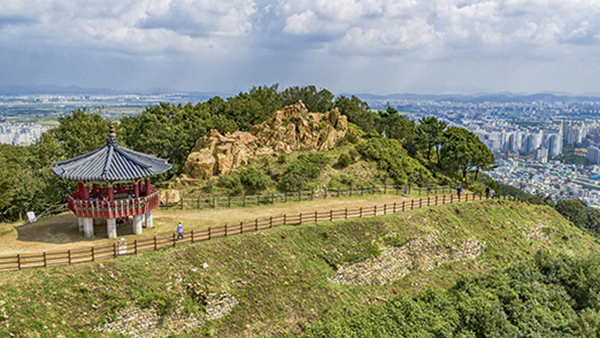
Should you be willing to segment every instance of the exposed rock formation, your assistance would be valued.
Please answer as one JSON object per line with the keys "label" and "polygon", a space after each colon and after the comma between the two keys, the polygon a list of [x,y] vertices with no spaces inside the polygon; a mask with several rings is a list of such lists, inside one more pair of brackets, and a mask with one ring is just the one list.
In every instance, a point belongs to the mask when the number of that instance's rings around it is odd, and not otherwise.
{"label": "exposed rock formation", "polygon": [[385,285],[400,279],[415,269],[430,270],[442,264],[461,260],[474,259],[483,253],[486,243],[472,239],[468,239],[457,248],[447,243],[443,245],[438,244],[438,232],[433,232],[411,240],[402,247],[387,247],[380,256],[369,258],[365,261],[353,264],[346,264],[339,267],[335,275],[328,280],[338,284],[373,285]]}
{"label": "exposed rock formation", "polygon": [[243,165],[247,164],[249,158],[279,152],[289,153],[294,151],[309,150],[328,150],[333,148],[341,138],[345,137],[347,130],[347,117],[340,114],[337,107],[323,114],[317,113],[310,113],[301,101],[299,102],[293,105],[287,106],[276,112],[270,120],[252,127],[249,132],[240,132],[228,133],[224,136],[215,130],[211,130],[209,134],[199,139],[186,161],[184,171],[188,178],[205,180],[215,176],[226,174]]}
{"label": "exposed rock formation", "polygon": [[180,195],[178,190],[173,189],[169,189],[167,190],[161,190],[160,195],[161,193],[161,199],[160,201],[161,205],[167,205],[178,204],[180,200]]}

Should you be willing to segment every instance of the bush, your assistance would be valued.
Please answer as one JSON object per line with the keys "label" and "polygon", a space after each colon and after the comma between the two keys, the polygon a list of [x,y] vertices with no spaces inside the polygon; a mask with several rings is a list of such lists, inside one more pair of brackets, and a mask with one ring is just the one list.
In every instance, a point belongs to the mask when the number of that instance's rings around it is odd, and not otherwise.
{"label": "bush", "polygon": [[218,177],[217,186],[228,190],[228,193],[232,195],[237,195],[241,194],[244,190],[244,188],[240,179],[239,175],[231,173],[229,174]]}
{"label": "bush", "polygon": [[286,191],[297,191],[308,188],[308,185],[313,181],[319,177],[323,170],[330,163],[330,158],[321,153],[309,153],[308,155],[304,154],[299,155],[297,159],[289,165],[285,171],[281,176],[279,182],[280,188]]}
{"label": "bush", "polygon": [[377,161],[378,168],[387,172],[388,177],[394,180],[395,184],[414,183],[421,185],[428,185],[434,183],[435,181],[430,172],[416,160],[410,157],[397,140],[373,136],[367,141],[356,146],[357,151],[366,158]]}
{"label": "bush", "polygon": [[360,156],[359,152],[354,148],[353,148],[349,150],[348,155],[353,159],[351,160],[356,161]]}
{"label": "bush", "polygon": [[350,165],[353,161],[351,157],[348,153],[342,153],[339,157],[337,162],[336,164],[341,167],[344,168]]}
{"label": "bush", "polygon": [[269,176],[264,174],[258,170],[252,167],[243,169],[238,172],[240,178],[241,184],[243,184],[246,189],[254,192],[263,190],[267,188],[270,184],[271,180]]}

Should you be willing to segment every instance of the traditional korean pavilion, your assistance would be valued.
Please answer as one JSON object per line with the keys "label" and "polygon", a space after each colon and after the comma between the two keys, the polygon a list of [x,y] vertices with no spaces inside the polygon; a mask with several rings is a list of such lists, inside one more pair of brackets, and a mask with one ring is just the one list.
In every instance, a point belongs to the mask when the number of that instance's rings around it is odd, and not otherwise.
{"label": "traditional korean pavilion", "polygon": [[94,236],[94,223],[106,219],[108,238],[117,238],[117,219],[127,220],[133,216],[133,228],[134,234],[141,234],[143,220],[147,228],[152,228],[152,210],[159,206],[160,200],[160,192],[151,185],[149,177],[168,171],[173,166],[164,159],[131,150],[120,146],[113,127],[111,124],[106,146],[80,156],[56,163],[52,170],[54,174],[63,179],[78,180],[78,190],[67,195],[68,205],[71,211],[77,215],[80,229],[87,238]]}

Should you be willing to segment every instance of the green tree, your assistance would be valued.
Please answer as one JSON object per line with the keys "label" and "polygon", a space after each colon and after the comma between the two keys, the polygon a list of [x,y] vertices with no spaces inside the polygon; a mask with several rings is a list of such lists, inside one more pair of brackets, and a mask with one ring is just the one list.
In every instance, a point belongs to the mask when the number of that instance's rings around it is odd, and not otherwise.
{"label": "green tree", "polygon": [[410,153],[414,144],[415,130],[415,123],[404,115],[399,114],[399,112],[388,104],[387,110],[379,110],[379,117],[376,123],[377,129],[378,132],[386,137],[398,140]]}
{"label": "green tree", "polygon": [[0,210],[4,209],[10,205],[14,196],[16,192],[15,186],[16,180],[16,170],[7,163],[1,152],[0,155]]}
{"label": "green tree", "polygon": [[474,168],[479,168],[482,170],[488,170],[494,162],[492,154],[475,134],[463,128],[455,127],[450,127],[442,133],[442,143],[440,153],[441,157],[440,164],[441,169],[451,172],[460,171],[465,180],[468,172]]}
{"label": "green tree", "polygon": [[301,100],[309,111],[310,112],[321,112],[323,113],[333,108],[334,106],[333,102],[334,96],[329,90],[325,89],[318,90],[314,85],[302,87],[297,86],[286,88],[281,94],[283,98],[283,106],[294,104]]}
{"label": "green tree", "polygon": [[349,122],[356,124],[361,129],[366,132],[372,132],[376,131],[375,122],[377,118],[377,113],[373,112],[365,101],[362,101],[354,95],[351,98],[341,95],[335,99],[334,106],[338,108],[341,114],[347,116]]}
{"label": "green tree", "polygon": [[442,135],[447,126],[445,122],[439,120],[435,117],[431,116],[432,117],[426,117],[421,119],[415,129],[415,139],[418,149],[421,150],[425,149],[427,156],[426,155],[427,160],[431,162],[431,150],[434,149],[437,155],[437,162],[440,163],[440,151],[442,143]]}
{"label": "green tree", "polygon": [[61,144],[64,149],[66,157],[70,158],[81,155],[101,147],[105,145],[108,134],[111,121],[106,119],[102,118],[99,111],[94,112],[90,112],[85,108],[81,109],[77,109],[66,115],[61,115],[58,119],[59,125],[48,132],[51,135]]}

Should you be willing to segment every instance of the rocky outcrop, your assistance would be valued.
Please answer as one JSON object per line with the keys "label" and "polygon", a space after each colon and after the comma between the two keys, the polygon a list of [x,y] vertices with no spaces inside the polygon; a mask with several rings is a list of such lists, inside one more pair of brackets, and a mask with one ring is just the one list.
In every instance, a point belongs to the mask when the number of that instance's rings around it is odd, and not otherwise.
{"label": "rocky outcrop", "polygon": [[135,306],[122,308],[116,311],[117,316],[114,321],[98,325],[92,329],[93,332],[106,333],[113,333],[133,337],[168,337],[190,331],[201,327],[205,325],[206,321],[216,320],[230,313],[238,303],[237,299],[233,296],[225,291],[219,293],[210,293],[203,301],[206,310],[206,314],[191,315],[185,315],[182,300],[178,300],[172,313],[162,316],[158,315],[156,309],[152,307],[144,309]]}
{"label": "rocky outcrop", "polygon": [[276,112],[270,120],[252,127],[249,132],[240,132],[228,133],[224,136],[215,130],[211,130],[207,135],[199,139],[186,160],[184,171],[188,179],[197,179],[204,180],[229,173],[233,170],[248,163],[249,158],[276,153],[290,153],[295,151],[312,150],[324,151],[334,148],[339,140],[345,136],[348,128],[346,116],[341,115],[337,107],[323,114],[319,113],[309,113],[304,104],[300,101],[293,105],[287,106]]}
{"label": "rocky outcrop", "polygon": [[[339,284],[350,284],[371,286],[389,284],[404,277],[412,271],[419,269],[427,271],[446,263],[469,259],[474,259],[483,253],[485,242],[480,242],[474,239],[468,239],[457,248],[448,243],[444,245],[438,244],[438,232],[433,232],[411,240],[401,247],[391,247],[385,248],[380,256],[370,258],[362,262],[340,266],[330,281]],[[392,232],[391,236],[396,235]]]}
{"label": "rocky outcrop", "polygon": [[160,191],[161,197],[160,201],[161,205],[169,205],[178,204],[180,200],[180,195],[178,190],[173,189],[170,189],[166,190],[162,190]]}

